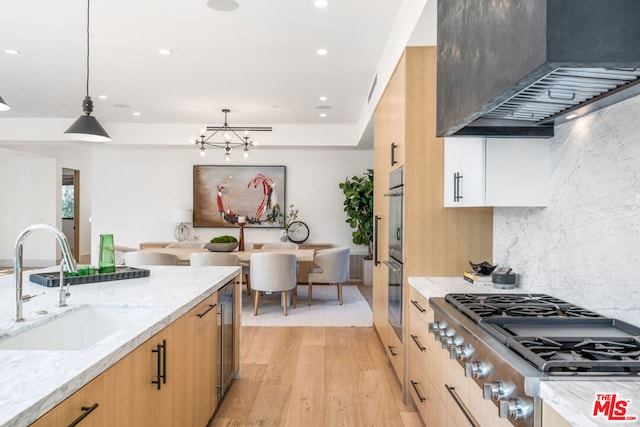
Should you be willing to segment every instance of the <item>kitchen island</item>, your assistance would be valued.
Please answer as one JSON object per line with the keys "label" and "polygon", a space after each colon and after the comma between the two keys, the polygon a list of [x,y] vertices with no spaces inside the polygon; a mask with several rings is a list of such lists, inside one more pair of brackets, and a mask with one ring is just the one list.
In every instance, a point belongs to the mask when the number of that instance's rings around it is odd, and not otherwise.
{"label": "kitchen island", "polygon": [[[0,278],[0,337],[7,337],[43,322],[65,314],[70,310],[80,310],[87,305],[103,307],[129,307],[133,311],[140,307],[142,314],[131,323],[85,349],[73,351],[63,350],[0,350],[0,426],[24,426],[33,422],[111,367],[217,291],[240,273],[239,267],[200,267],[150,266],[150,277],[77,285],[71,287],[66,307],[56,307],[58,288],[48,288],[30,282],[28,276],[31,272],[24,273],[24,295],[32,295],[31,299],[24,303],[24,322],[14,322],[15,311],[15,288],[13,275]],[[66,330],[59,330],[60,338],[64,337]]]}
{"label": "kitchen island", "polygon": [[[613,421],[623,421],[624,425],[640,425],[640,377],[630,377],[626,380],[607,375],[608,380],[598,380],[594,377],[582,376],[573,378],[566,376],[540,380],[538,396],[544,403],[542,411],[542,425],[557,427],[568,425],[584,427],[601,426],[610,426]],[[480,284],[472,285],[458,277],[409,277],[409,285],[426,299],[443,297],[449,293],[518,293],[522,292],[531,293],[536,293],[527,289],[517,288],[507,291],[495,289],[491,286]],[[625,401],[624,410],[616,414],[612,410],[609,414],[605,408],[607,399],[617,401]],[[562,417],[561,424],[549,423],[549,418],[544,412],[549,409]],[[600,408],[594,417],[594,406],[599,394]],[[622,419],[615,420],[616,416],[629,417],[626,424]]]}

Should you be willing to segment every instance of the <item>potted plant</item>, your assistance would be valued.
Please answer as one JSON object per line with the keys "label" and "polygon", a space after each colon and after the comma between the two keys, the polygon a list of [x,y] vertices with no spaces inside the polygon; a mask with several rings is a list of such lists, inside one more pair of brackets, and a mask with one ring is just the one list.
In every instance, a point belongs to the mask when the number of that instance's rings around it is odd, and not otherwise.
{"label": "potted plant", "polygon": [[344,210],[347,214],[346,221],[353,230],[352,235],[352,240],[355,245],[367,245],[368,253],[364,259],[363,272],[363,283],[368,286],[372,285],[373,241],[373,202],[374,198],[373,189],[374,184],[373,177],[373,170],[369,169],[361,176],[354,176],[339,184],[339,188],[343,191],[345,197],[344,204]]}

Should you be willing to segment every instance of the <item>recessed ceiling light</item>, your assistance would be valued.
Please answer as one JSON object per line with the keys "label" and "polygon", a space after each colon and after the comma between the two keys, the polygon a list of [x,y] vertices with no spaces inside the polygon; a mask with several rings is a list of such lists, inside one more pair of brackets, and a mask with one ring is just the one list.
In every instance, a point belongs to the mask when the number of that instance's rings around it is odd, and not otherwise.
{"label": "recessed ceiling light", "polygon": [[238,2],[234,0],[207,0],[207,6],[214,10],[226,12],[228,11],[232,11],[238,8],[239,6]]}
{"label": "recessed ceiling light", "polygon": [[329,53],[327,49],[323,48],[316,50],[316,52],[317,54],[323,56],[328,54]]}
{"label": "recessed ceiling light", "polygon": [[173,52],[169,49],[163,48],[159,48],[161,49],[158,49],[159,54],[164,55],[171,55],[172,53]]}
{"label": "recessed ceiling light", "polygon": [[319,116],[325,118],[323,117],[327,117],[327,113],[320,113]]}
{"label": "recessed ceiling light", "polygon": [[325,96],[320,96],[318,99],[321,101],[327,101],[328,98]]}
{"label": "recessed ceiling light", "polygon": [[567,115],[566,118],[567,120],[571,120],[577,118],[578,116],[578,114],[574,113]]}
{"label": "recessed ceiling light", "polygon": [[314,2],[314,6],[318,8],[323,8],[328,6],[328,1],[326,0],[315,0]]}
{"label": "recessed ceiling light", "polygon": [[141,116],[141,113],[136,111],[136,112],[131,113],[135,116]]}
{"label": "recessed ceiling light", "polygon": [[5,49],[5,53],[11,55],[16,55],[20,54],[20,51],[15,49]]}
{"label": "recessed ceiling light", "polygon": [[108,96],[106,95],[99,95],[98,98],[102,100],[104,100],[108,99]]}

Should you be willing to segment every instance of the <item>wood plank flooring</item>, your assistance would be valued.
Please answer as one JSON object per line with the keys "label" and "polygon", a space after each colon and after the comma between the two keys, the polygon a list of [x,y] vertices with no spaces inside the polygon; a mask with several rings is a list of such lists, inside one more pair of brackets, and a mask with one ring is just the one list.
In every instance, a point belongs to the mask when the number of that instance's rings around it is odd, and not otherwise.
{"label": "wood plank flooring", "polygon": [[383,348],[373,328],[333,327],[241,327],[241,376],[235,380],[208,427],[235,426],[281,426],[285,427],[364,426],[421,426],[420,421],[413,409],[402,403],[400,385],[387,361]]}

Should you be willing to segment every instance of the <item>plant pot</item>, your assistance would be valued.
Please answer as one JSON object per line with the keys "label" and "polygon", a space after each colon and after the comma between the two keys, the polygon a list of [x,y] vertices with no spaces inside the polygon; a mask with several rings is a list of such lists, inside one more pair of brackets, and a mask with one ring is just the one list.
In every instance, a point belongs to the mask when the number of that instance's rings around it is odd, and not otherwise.
{"label": "plant pot", "polygon": [[362,260],[363,266],[363,285],[366,286],[372,286],[373,280],[373,260]]}
{"label": "plant pot", "polygon": [[238,247],[239,242],[230,242],[228,243],[207,243],[206,246],[207,249],[212,252],[230,252],[234,250]]}

